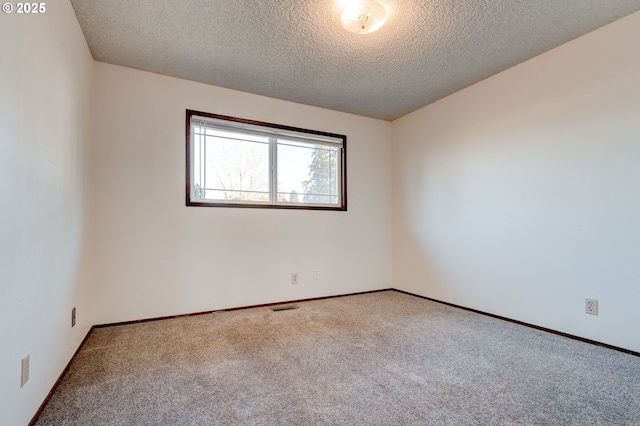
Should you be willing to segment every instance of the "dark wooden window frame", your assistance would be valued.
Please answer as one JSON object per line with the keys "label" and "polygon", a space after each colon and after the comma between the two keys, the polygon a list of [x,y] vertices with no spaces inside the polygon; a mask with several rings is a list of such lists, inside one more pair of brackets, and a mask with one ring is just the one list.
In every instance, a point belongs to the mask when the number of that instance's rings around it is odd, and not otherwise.
{"label": "dark wooden window frame", "polygon": [[[346,156],[347,144],[347,136],[343,135],[288,126],[240,118],[186,109],[186,206],[208,207],[253,208],[284,209],[305,210],[347,211],[347,160]],[[206,202],[191,200],[191,116],[196,116],[260,126],[264,127],[311,134],[316,135],[337,138],[342,140],[341,161],[341,202],[339,206],[306,205],[302,204],[298,205],[289,205],[273,203],[266,204],[242,203]]]}

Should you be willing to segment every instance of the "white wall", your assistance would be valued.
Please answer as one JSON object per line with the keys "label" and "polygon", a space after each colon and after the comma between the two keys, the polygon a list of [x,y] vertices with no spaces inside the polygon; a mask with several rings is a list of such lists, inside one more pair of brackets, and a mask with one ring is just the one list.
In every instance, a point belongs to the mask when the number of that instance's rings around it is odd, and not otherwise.
{"label": "white wall", "polygon": [[[47,2],[46,14],[39,15],[1,14],[0,19],[0,425],[25,425],[31,419],[93,323],[90,314],[90,288],[87,284],[87,264],[84,257],[86,237],[83,204],[84,144],[87,136],[89,97],[93,62],[70,2]],[[30,380],[20,389],[21,358],[30,353]],[[78,324],[71,329],[71,309],[75,306],[78,311]]]}
{"label": "white wall", "polygon": [[[419,294],[634,350],[640,350],[640,229],[640,12],[629,16],[459,92],[394,122],[394,175],[393,267],[395,287]],[[600,316],[584,314],[584,297],[600,299]]]}
{"label": "white wall", "polygon": [[[95,319],[98,324],[386,288],[391,286],[391,123],[272,99],[96,62],[96,115],[92,173],[96,226]],[[347,135],[348,191],[348,211],[298,211],[262,209],[185,207],[185,111],[190,109]],[[298,272],[301,283],[295,286],[290,284],[291,272]],[[320,281],[312,281],[313,269],[320,269]]]}

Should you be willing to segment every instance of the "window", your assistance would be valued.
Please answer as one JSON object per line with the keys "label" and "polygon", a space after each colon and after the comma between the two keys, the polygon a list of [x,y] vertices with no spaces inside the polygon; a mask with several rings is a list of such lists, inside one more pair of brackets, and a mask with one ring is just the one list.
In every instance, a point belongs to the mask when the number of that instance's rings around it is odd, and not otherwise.
{"label": "window", "polygon": [[186,192],[186,205],[191,206],[244,207],[331,210],[346,210],[346,136],[187,110],[186,119],[187,179]]}

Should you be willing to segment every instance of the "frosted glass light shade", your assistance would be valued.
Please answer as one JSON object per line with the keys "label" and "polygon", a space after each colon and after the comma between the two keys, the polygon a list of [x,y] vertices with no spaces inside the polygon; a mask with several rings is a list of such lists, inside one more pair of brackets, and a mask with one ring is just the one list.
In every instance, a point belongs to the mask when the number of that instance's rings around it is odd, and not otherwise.
{"label": "frosted glass light shade", "polygon": [[387,16],[387,11],[383,4],[375,0],[356,0],[348,3],[345,8],[341,16],[341,22],[344,28],[348,31],[359,34],[364,34],[373,32],[379,29],[386,22]]}

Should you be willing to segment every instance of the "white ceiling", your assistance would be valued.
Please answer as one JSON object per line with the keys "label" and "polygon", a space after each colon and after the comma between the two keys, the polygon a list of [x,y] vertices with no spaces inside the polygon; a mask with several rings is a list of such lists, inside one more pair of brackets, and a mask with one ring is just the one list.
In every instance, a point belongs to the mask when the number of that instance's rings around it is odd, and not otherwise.
{"label": "white ceiling", "polygon": [[70,0],[95,60],[267,96],[385,120],[395,119],[499,72],[640,9],[640,0],[387,0],[392,15],[385,26],[372,34],[358,35],[344,31],[340,23],[340,10],[333,0]]}

